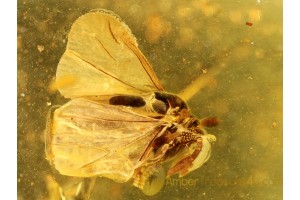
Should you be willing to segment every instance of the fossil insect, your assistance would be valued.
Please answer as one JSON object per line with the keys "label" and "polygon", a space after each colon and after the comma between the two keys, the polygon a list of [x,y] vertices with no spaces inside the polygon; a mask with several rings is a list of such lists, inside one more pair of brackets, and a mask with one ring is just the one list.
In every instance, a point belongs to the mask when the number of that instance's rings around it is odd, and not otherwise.
{"label": "fossil insect", "polygon": [[192,115],[186,103],[179,96],[165,92],[155,73],[145,57],[139,49],[135,38],[126,24],[121,21],[119,17],[110,11],[102,10],[96,10],[83,15],[75,21],[69,33],[67,47],[57,67],[56,78],[59,92],[65,97],[71,99],[67,104],[55,109],[51,116],[46,133],[46,155],[50,163],[63,175],[79,177],[92,177],[97,176],[109,178],[118,182],[126,182],[133,178],[133,184],[142,189],[147,181],[152,180],[153,175],[161,164],[169,163],[167,177],[177,174],[183,176],[203,165],[210,158],[211,146],[210,142],[215,141],[215,136],[208,134],[204,127],[215,126],[218,122],[217,118],[207,118],[201,121]]}

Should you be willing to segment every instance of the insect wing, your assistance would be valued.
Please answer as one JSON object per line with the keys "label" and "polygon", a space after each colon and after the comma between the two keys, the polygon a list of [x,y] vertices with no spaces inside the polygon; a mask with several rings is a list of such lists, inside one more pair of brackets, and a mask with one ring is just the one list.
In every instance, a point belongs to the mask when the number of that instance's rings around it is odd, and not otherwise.
{"label": "insect wing", "polygon": [[58,65],[56,77],[58,81],[65,80],[71,80],[70,84],[60,85],[59,90],[65,97],[70,98],[87,96],[125,94],[140,94],[151,91],[164,90],[152,68],[145,57],[139,49],[135,38],[126,24],[122,22],[118,16],[108,11],[102,10],[88,13],[78,18],[73,24],[68,37],[68,43],[65,51]]}
{"label": "insect wing", "polygon": [[66,175],[80,177],[102,176],[107,177],[119,182],[124,182],[129,180],[132,176],[137,165],[141,164],[139,160],[149,143],[161,129],[165,126],[165,122],[161,121],[132,112],[128,107],[113,106],[99,103],[85,99],[78,98],[72,100],[54,112],[52,128],[47,142],[48,149],[47,156],[50,161],[61,174]]}

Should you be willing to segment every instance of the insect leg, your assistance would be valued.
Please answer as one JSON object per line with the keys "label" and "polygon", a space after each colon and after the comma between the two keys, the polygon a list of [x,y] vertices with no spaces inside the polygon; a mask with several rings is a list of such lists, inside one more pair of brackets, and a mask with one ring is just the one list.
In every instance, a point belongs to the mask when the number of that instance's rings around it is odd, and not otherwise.
{"label": "insect leg", "polygon": [[193,163],[193,162],[198,156],[202,149],[202,139],[199,138],[197,141],[195,150],[194,151],[192,154],[184,158],[168,170],[167,177],[169,177],[174,174],[178,173],[180,177],[181,177],[189,173],[189,168],[192,167]]}
{"label": "insect leg", "polygon": [[151,159],[147,160],[147,164],[153,164],[158,162],[162,159],[166,152],[169,148],[170,145],[168,144],[164,144],[159,153],[154,159]]}
{"label": "insect leg", "polygon": [[141,162],[142,160],[144,164],[144,158],[146,161],[148,157],[149,158],[152,151],[153,153],[153,143],[155,140],[157,138],[164,134],[168,128],[169,128],[173,125],[171,124],[169,124],[167,125],[160,130],[155,136],[152,141],[151,141],[143,154],[140,159]]}

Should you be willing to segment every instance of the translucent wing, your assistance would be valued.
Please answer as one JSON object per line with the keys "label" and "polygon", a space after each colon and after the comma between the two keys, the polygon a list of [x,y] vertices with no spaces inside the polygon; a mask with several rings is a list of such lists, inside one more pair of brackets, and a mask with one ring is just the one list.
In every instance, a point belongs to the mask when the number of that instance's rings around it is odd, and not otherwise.
{"label": "translucent wing", "polygon": [[68,42],[66,50],[61,59],[58,65],[56,79],[59,81],[66,79],[71,84],[61,85],[58,90],[66,97],[70,98],[86,96],[123,94],[139,94],[152,91],[163,90],[163,88],[150,65],[138,47],[135,37],[131,33],[130,29],[122,22],[118,16],[108,11],[102,10],[88,13],[78,18],[73,24],[68,37]]}
{"label": "translucent wing", "polygon": [[61,174],[66,175],[80,177],[102,176],[107,177],[120,182],[128,181],[140,163],[140,159],[150,142],[163,128],[166,124],[165,122],[132,112],[129,107],[121,107],[98,103],[87,99],[75,98],[54,112],[51,131],[49,131],[47,138],[47,157]]}

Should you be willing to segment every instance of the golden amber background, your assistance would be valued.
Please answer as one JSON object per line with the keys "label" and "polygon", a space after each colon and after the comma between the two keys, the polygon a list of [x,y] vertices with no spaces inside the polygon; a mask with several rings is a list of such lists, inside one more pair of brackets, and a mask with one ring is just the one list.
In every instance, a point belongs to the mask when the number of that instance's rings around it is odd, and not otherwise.
{"label": "golden amber background", "polygon": [[[105,0],[56,0],[46,1],[18,0],[18,154],[18,199],[36,199],[40,200],[53,199],[52,177],[62,185],[71,178],[61,176],[49,166],[44,153],[44,134],[47,112],[52,105],[62,104],[67,101],[59,93],[49,94],[47,87],[55,75],[56,67],[66,45],[68,31],[76,18],[92,9],[102,8],[111,10],[120,16],[130,28],[138,40],[139,46],[153,67],[168,92],[178,93],[202,76],[204,87],[187,102],[192,112],[200,118],[208,116],[218,116],[222,121],[219,127],[207,130],[216,135],[217,141],[213,144],[211,157],[206,165],[180,179],[175,176],[168,180],[160,193],[151,197],[145,196],[140,190],[129,183],[121,184],[102,178],[98,178],[91,199],[250,199],[268,199],[273,200],[282,199],[282,33],[282,0],[247,0],[243,1],[201,0],[164,0],[160,1],[140,0],[115,1]],[[214,77],[205,79],[212,71],[218,71]]]}

